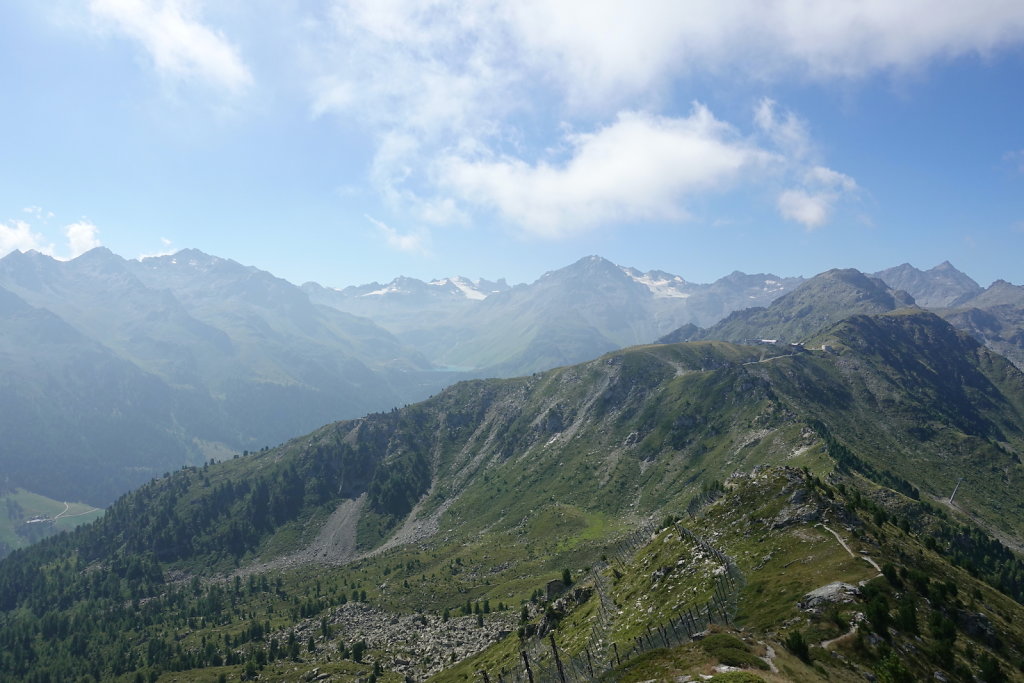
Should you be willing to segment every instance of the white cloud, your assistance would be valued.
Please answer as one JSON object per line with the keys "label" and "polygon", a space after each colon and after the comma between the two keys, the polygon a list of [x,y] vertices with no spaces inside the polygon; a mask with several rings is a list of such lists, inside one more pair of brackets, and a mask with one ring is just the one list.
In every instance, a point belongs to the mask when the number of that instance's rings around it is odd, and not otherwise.
{"label": "white cloud", "polygon": [[915,70],[935,59],[989,51],[1020,42],[1024,34],[1024,5],[1014,0],[977,0],[967,3],[956,0],[864,0],[856,2],[818,2],[811,0],[744,1],[694,0],[683,3],[673,0],[569,0],[555,3],[544,0],[524,0],[514,4],[508,19],[526,55],[531,55],[533,63],[565,86],[576,99],[631,97],[662,84],[668,77],[698,70],[713,72],[735,69],[753,78],[776,78],[794,73],[815,79],[858,77],[881,70]]}
{"label": "white cloud", "polygon": [[94,224],[87,220],[81,220],[81,221],[67,225],[64,230],[65,235],[67,239],[69,251],[69,258],[75,258],[84,253],[94,248],[101,246],[101,243],[97,236],[98,228]]}
{"label": "white cloud", "polygon": [[436,0],[354,0],[333,2],[324,28],[327,39],[317,34],[318,43],[310,60],[315,72],[310,84],[313,114],[352,113],[369,117],[372,123],[415,131],[422,136],[444,131],[457,131],[478,123],[495,108],[504,108],[510,78],[515,78],[516,69],[505,63],[510,54],[501,37],[504,32],[496,8],[485,2],[443,2]]}
{"label": "white cloud", "polygon": [[[686,197],[720,189],[767,156],[773,158],[773,180],[785,189],[776,207],[788,218],[813,228],[823,226],[844,199],[858,191],[856,180],[826,167],[805,120],[765,97],[756,106],[754,121],[757,143],[731,133],[682,131],[677,125],[693,118],[664,115],[674,86],[691,75],[727,79],[764,90],[776,82],[853,80],[880,73],[895,74],[923,70],[936,61],[989,53],[1024,42],[1024,4],[1016,0],[861,0],[826,4],[809,0],[688,0],[517,0],[328,0],[328,11],[307,23],[304,44],[310,114],[314,116],[338,115],[365,127],[377,141],[370,182],[395,211],[421,222],[465,221],[465,205],[488,206],[511,222],[543,235],[567,234],[607,222],[686,216]],[[535,152],[561,124],[590,133],[563,137],[570,156],[562,161]]]}
{"label": "white cloud", "polygon": [[1024,173],[1024,149],[1018,150],[1006,152],[1003,156],[1004,160],[1016,166],[1018,171]]}
{"label": "white cloud", "polygon": [[367,215],[366,217],[377,229],[385,238],[390,247],[399,251],[414,253],[426,253],[428,249],[427,245],[429,237],[427,233],[422,230],[411,233],[403,234],[379,220]]}
{"label": "white cloud", "polygon": [[313,101],[311,106],[313,117],[319,117],[333,111],[343,111],[352,106],[357,100],[357,95],[354,89],[353,84],[332,76],[325,76],[317,79],[312,88],[312,95]]}
{"label": "white cloud", "polygon": [[521,0],[509,4],[498,0],[331,0],[327,17],[310,36],[319,71],[311,82],[314,112],[355,110],[417,129],[440,127],[460,128],[471,119],[521,107],[524,95],[542,91],[572,104],[613,112],[642,96],[657,101],[658,91],[673,79],[697,72],[773,80],[794,77],[822,80],[860,77],[881,71],[919,70],[933,60],[985,53],[1024,42],[1024,5],[1017,0],[867,0],[823,3],[812,0],[688,0]]}
{"label": "white cloud", "polygon": [[744,141],[730,126],[716,119],[705,106],[697,104],[688,118],[666,118],[638,112],[622,112],[614,123],[593,133],[572,135],[566,140],[572,151],[569,159],[560,165],[542,161],[532,165],[513,157],[471,160],[457,155],[440,162],[442,183],[465,201],[496,208],[501,215],[529,232],[548,237],[558,237],[578,230],[615,221],[646,219],[678,219],[686,217],[685,199],[693,193],[720,190],[738,178],[746,170],[772,162],[773,155]]}
{"label": "white cloud", "polygon": [[804,174],[804,187],[791,189],[782,192],[778,198],[777,205],[780,213],[785,219],[801,223],[809,230],[819,228],[828,222],[836,204],[845,198],[856,195],[858,187],[854,179],[847,175],[823,166],[814,166]]}
{"label": "white cloud", "polygon": [[22,212],[33,216],[35,219],[44,221],[54,217],[54,213],[46,210],[41,207],[32,205],[34,206],[23,207]]}
{"label": "white cloud", "polygon": [[[66,240],[66,256],[59,255],[54,244],[41,233],[34,231],[32,225],[25,221],[14,219],[0,225],[0,257],[14,250],[26,251],[33,250],[61,260],[69,260],[77,257],[89,250],[102,245],[97,236],[99,231],[96,225],[84,219],[64,227],[63,234]],[[53,212],[48,212],[38,207],[27,207],[25,212],[37,217],[48,218],[53,216]]]}
{"label": "white cloud", "polygon": [[757,127],[780,149],[786,152],[788,156],[797,159],[802,159],[808,156],[812,150],[812,146],[807,124],[791,111],[786,111],[780,114],[777,110],[777,103],[769,98],[761,98],[755,109],[754,120]]}
{"label": "white cloud", "polygon": [[852,177],[822,165],[813,163],[813,159],[818,156],[807,123],[791,111],[780,111],[776,102],[768,98],[762,98],[755,108],[754,121],[756,126],[784,155],[787,175],[798,180],[800,186],[782,191],[777,200],[777,208],[785,219],[800,223],[810,230],[821,227],[829,221],[836,205],[843,198],[855,194],[858,189],[857,183]]}
{"label": "white cloud", "polygon": [[141,44],[151,58],[158,72],[168,78],[178,80],[197,80],[238,94],[252,84],[252,76],[237,50],[221,32],[213,30],[195,18],[194,3],[187,0],[91,0],[88,7],[93,16]]}
{"label": "white cloud", "polygon": [[41,234],[33,232],[29,223],[16,219],[0,224],[0,256],[6,255],[14,250],[25,251],[33,250],[52,255],[53,245],[45,242],[45,238]]}
{"label": "white cloud", "polygon": [[811,194],[801,189],[791,189],[781,193],[778,199],[778,209],[784,218],[801,223],[810,230],[820,227],[826,223],[830,215],[835,197],[830,193],[821,193]]}
{"label": "white cloud", "polygon": [[823,166],[815,166],[806,173],[805,180],[808,184],[829,188],[833,188],[845,192],[854,192],[857,188],[857,183],[852,177]]}

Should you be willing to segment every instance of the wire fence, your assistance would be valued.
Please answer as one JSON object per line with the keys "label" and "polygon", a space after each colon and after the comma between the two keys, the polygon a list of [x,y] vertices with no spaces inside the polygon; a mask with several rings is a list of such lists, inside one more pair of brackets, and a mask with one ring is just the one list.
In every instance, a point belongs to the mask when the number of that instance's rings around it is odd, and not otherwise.
{"label": "wire fence", "polygon": [[[649,626],[630,642],[609,642],[609,635],[617,609],[611,597],[607,577],[603,571],[609,565],[603,562],[589,570],[597,597],[596,622],[584,647],[574,654],[567,654],[558,644],[553,630],[546,637],[528,638],[520,644],[520,660],[515,668],[494,672],[479,671],[484,683],[573,683],[592,680],[644,653],[657,648],[669,648],[690,642],[712,624],[729,624],[736,610],[739,592],[744,580],[733,560],[677,521],[671,524],[681,539],[685,538],[721,562],[726,571],[715,576],[712,586],[712,596],[707,602],[676,610],[667,620]],[[648,522],[608,550],[608,558],[626,565],[639,549],[651,541],[652,535],[661,530],[652,522]]]}

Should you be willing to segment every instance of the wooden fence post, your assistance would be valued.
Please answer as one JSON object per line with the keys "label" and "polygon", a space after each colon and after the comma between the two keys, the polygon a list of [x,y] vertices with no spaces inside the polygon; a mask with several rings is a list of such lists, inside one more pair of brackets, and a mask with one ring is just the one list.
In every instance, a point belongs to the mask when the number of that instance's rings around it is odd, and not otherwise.
{"label": "wooden fence post", "polygon": [[525,650],[521,650],[521,654],[524,664],[527,676],[529,683],[534,683],[534,680],[528,657],[528,656]]}
{"label": "wooden fence post", "polygon": [[561,683],[566,683],[566,679],[561,660],[560,660],[553,632],[549,632],[549,637],[558,673]]}

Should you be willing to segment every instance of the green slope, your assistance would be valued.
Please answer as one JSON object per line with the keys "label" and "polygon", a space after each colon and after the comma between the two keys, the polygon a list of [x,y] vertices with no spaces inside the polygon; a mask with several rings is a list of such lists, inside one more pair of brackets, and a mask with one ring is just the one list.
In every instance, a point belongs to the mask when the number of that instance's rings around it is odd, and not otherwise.
{"label": "green slope", "polygon": [[773,339],[794,343],[803,341],[844,318],[857,314],[878,314],[915,305],[913,299],[904,292],[892,290],[883,282],[853,269],[834,269],[820,274],[806,281],[794,290],[778,298],[765,308],[751,308],[735,312],[702,333],[700,338],[725,340],[735,342],[754,339]]}
{"label": "green slope", "polygon": [[[966,538],[940,509],[893,494],[857,476],[834,476],[825,481],[798,469],[771,467],[730,478],[723,496],[691,518],[658,524],[639,547],[622,546],[608,563],[584,576],[575,592],[526,618],[521,632],[431,679],[438,681],[480,680],[480,671],[508,680],[524,671],[521,652],[525,651],[535,673],[555,670],[550,642],[554,637],[563,669],[570,680],[650,681],[685,680],[787,681],[926,680],[941,676],[948,680],[1021,680],[1024,658],[1023,606],[976,578],[981,564],[998,560],[998,551],[977,548],[965,554]],[[714,607],[710,626],[705,617],[692,627],[685,620],[710,605]],[[718,579],[728,564],[736,579]],[[555,613],[558,625],[547,635],[535,636],[553,623]],[[1024,564],[1012,560],[1019,583]],[[706,545],[695,544],[692,528]],[[960,553],[955,563],[947,561],[951,553]]]}
{"label": "green slope", "polygon": [[[530,377],[461,383],[420,404],[331,425],[277,448],[164,477],[119,500],[100,522],[14,554],[0,565],[0,639],[17,646],[4,655],[6,670],[24,672],[34,656],[51,673],[117,678],[163,671],[180,680],[263,667],[263,679],[280,680],[317,668],[341,677],[370,674],[370,660],[393,672],[381,680],[435,673],[484,649],[496,665],[517,655],[515,640],[498,640],[502,631],[515,631],[524,601],[529,624],[545,617],[537,592],[567,569],[584,584],[594,573],[620,571],[611,598],[622,612],[605,635],[628,643],[672,604],[670,589],[699,602],[712,588],[682,571],[655,587],[651,576],[669,562],[656,546],[623,556],[621,542],[650,520],[695,511],[727,482],[725,500],[704,509],[697,533],[732,556],[747,578],[733,617],[779,653],[796,598],[828,579],[862,581],[866,565],[827,542],[832,538],[800,514],[794,491],[802,486],[847,539],[883,547],[888,515],[914,533],[899,549],[932,553],[923,559],[885,550],[888,562],[945,577],[969,569],[982,597],[996,595],[979,580],[1020,599],[1020,563],[973,522],[1014,541],[1024,529],[1018,483],[1024,421],[1024,377],[1012,365],[929,313],[848,318],[814,341],[817,350],[739,346],[716,341],[639,347]],[[1008,667],[1021,652],[1016,634],[1007,625],[1006,652],[984,643],[970,653],[958,650],[946,672],[978,666],[982,651]],[[553,615],[569,645],[586,643],[594,625],[564,602]],[[424,635],[418,645],[366,624],[414,618]],[[887,659],[887,652],[869,639],[866,651],[844,655],[866,672]],[[367,640],[366,662],[340,661],[339,641]],[[477,636],[445,636],[446,630],[474,625],[476,605],[490,605]],[[303,644],[296,656],[270,657],[273,639],[280,649],[294,629]],[[963,476],[954,508],[940,514],[928,499],[945,497]],[[989,620],[1003,628],[1016,613],[1003,598],[990,597],[1002,611]],[[102,666],[81,659],[72,631],[95,653]],[[807,634],[829,634],[827,623],[810,620]],[[780,662],[806,673],[797,659],[780,653]],[[699,646],[680,646],[703,667]],[[618,557],[621,566],[602,569],[602,557]],[[43,637],[47,617],[55,624]]]}

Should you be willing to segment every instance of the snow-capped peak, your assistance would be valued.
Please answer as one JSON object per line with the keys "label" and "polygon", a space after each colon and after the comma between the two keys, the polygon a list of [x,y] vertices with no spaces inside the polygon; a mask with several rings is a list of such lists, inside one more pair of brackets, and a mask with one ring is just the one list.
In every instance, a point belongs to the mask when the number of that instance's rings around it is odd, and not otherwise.
{"label": "snow-capped peak", "polygon": [[436,279],[427,282],[403,276],[399,277],[384,285],[373,283],[354,289],[359,290],[353,295],[361,297],[383,297],[392,295],[407,296],[427,296],[433,299],[438,298],[464,299],[475,301],[486,299],[489,295],[506,290],[508,286],[504,279],[493,282],[482,279],[474,281],[461,276]]}
{"label": "snow-capped peak", "polygon": [[655,298],[687,298],[691,295],[686,289],[689,284],[682,277],[659,271],[653,271],[642,273],[633,268],[622,267],[621,270],[632,279],[648,288]]}
{"label": "snow-capped peak", "polygon": [[394,280],[392,282],[379,289],[374,290],[360,295],[365,297],[372,296],[381,296],[389,294],[403,293],[403,291]]}

